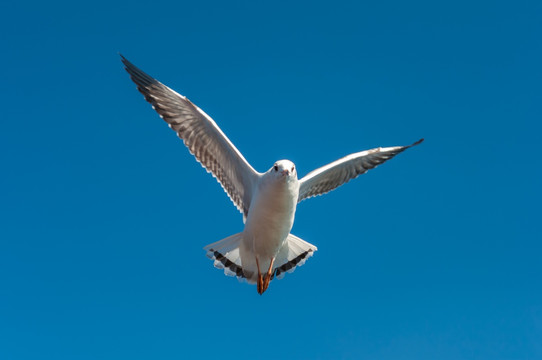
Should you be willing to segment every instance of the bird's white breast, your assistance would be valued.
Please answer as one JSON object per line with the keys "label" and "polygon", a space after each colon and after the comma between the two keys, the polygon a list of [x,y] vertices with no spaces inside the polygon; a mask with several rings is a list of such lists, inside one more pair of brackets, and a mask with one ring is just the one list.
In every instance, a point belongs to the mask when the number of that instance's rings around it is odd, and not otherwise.
{"label": "bird's white breast", "polygon": [[289,233],[293,225],[299,190],[299,185],[296,178],[288,179],[271,179],[263,177],[254,193],[245,227],[243,239],[245,249],[250,249],[260,257],[265,258],[271,258],[276,255]]}

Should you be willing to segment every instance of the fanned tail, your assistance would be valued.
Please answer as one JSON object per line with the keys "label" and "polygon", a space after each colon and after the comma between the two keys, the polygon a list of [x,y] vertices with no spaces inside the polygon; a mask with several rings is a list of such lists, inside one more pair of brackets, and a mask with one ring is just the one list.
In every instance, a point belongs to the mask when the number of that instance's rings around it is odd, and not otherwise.
{"label": "fanned tail", "polygon": [[230,276],[236,276],[241,279],[245,277],[244,276],[239,252],[239,248],[242,238],[243,238],[242,233],[238,233],[224,239],[206,246],[203,248],[207,251],[206,256],[214,261],[214,267],[224,270],[225,275]]}
{"label": "fanned tail", "polygon": [[[240,280],[244,280],[251,284],[257,283],[257,272],[252,270],[249,262],[248,269],[244,270],[240,254],[239,247],[243,238],[243,233],[237,233],[222,240],[208,245],[204,247],[207,257],[214,260],[214,267],[224,270],[225,275],[230,276],[235,276]],[[275,258],[271,279],[282,279],[286,273],[291,273],[299,266],[303,265],[307,259],[311,257],[317,249],[317,247],[299,238],[292,234],[289,234],[286,241]]]}
{"label": "fanned tail", "polygon": [[298,266],[302,266],[308,258],[312,256],[317,249],[317,247],[307,242],[292,234],[289,234],[285,243],[276,256],[272,279],[276,278],[281,280],[285,275],[287,273],[292,273]]}

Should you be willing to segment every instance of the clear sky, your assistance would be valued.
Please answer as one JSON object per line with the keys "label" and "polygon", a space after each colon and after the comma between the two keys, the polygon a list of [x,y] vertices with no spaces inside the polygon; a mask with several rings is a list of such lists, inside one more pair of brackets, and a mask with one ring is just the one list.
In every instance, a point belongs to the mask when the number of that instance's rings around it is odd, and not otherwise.
{"label": "clear sky", "polygon": [[[4,1],[0,7],[0,80],[0,359],[323,359],[542,359],[541,198],[542,3],[538,1],[419,1],[335,2],[179,1]],[[210,114],[252,165],[264,172],[278,159],[294,160],[301,175],[347,154],[379,146],[407,145],[424,136],[425,142],[327,195],[300,203],[292,233],[319,247],[314,257],[259,296],[254,287],[225,276],[204,255],[203,246],[242,230],[242,218],[214,179],[199,166],[176,136],[143,99],[121,66],[119,51],[140,68],[186,96]]]}

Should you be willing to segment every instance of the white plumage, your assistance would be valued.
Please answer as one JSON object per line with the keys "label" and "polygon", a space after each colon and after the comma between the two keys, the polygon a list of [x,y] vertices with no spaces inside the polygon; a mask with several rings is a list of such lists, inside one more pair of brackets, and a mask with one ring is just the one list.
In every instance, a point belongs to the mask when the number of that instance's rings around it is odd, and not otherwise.
{"label": "white plumage", "polygon": [[289,233],[294,221],[297,203],[307,198],[324,194],[392,158],[401,152],[422,142],[423,138],[411,145],[373,149],[352,154],[313,171],[298,181],[295,165],[289,160],[278,160],[266,173],[259,173],[253,168],[209,116],[186,98],[146,74],[121,56],[125,68],[145,98],[177,134],[202,166],[216,178],[239,211],[243,214],[245,225],[244,231],[204,247],[208,257],[214,260],[215,267],[224,269],[225,273],[257,284],[258,293],[263,294],[274,277],[280,278],[305,262],[318,248]]}

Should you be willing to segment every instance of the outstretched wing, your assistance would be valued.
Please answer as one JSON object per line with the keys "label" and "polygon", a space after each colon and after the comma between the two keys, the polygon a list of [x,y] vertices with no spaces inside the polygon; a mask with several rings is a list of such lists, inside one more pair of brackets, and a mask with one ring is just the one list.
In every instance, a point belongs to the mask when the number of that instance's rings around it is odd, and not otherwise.
{"label": "outstretched wing", "polygon": [[420,140],[408,146],[403,146],[380,148],[373,149],[351,154],[313,171],[308,174],[300,180],[300,188],[298,202],[311,197],[321,195],[326,193],[370,170],[390,159],[407,149],[421,143],[423,139]]}
{"label": "outstretched wing", "polygon": [[246,218],[249,209],[252,193],[252,189],[257,180],[259,175],[246,160],[209,116],[184,96],[177,93],[140,70],[121,55],[126,70],[148,102],[152,105],[154,110],[160,115],[179,136],[198,162],[217,179],[234,204]]}

